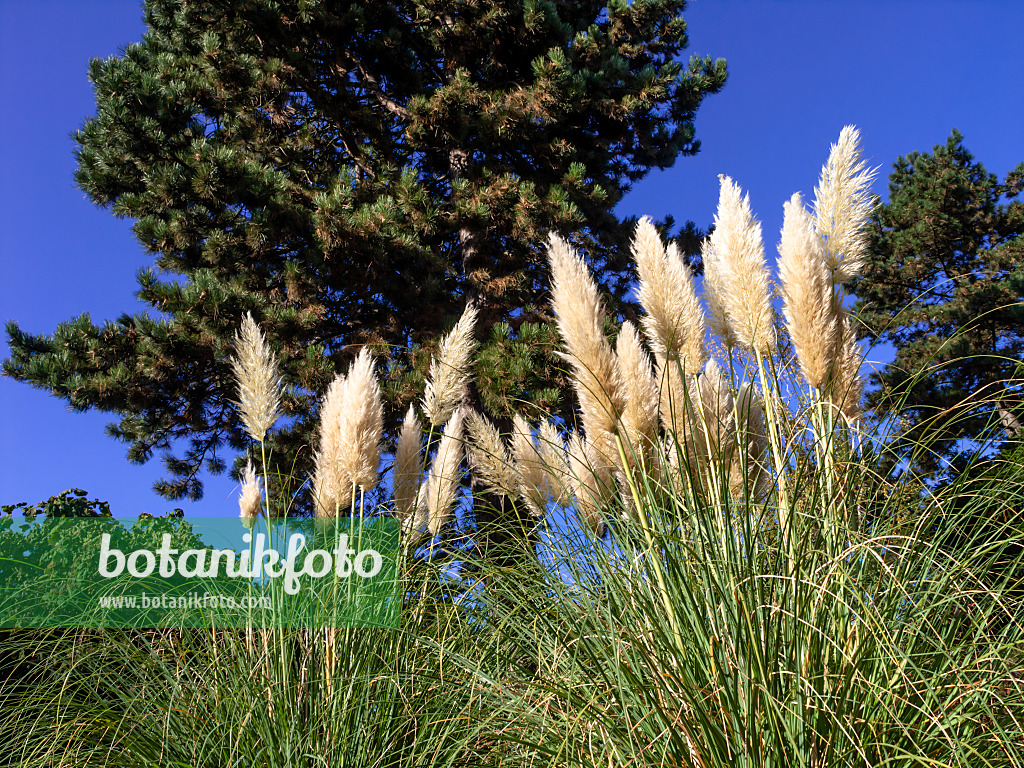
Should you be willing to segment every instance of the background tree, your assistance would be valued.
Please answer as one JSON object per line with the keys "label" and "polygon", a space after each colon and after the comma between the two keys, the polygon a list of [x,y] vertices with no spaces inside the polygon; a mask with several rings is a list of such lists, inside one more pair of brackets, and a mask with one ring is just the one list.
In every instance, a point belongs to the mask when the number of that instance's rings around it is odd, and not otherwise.
{"label": "background tree", "polygon": [[78,133],[78,183],[96,203],[135,220],[134,231],[156,266],[139,274],[139,297],[156,311],[97,325],[85,314],[59,326],[52,335],[31,335],[12,323],[5,374],[45,389],[80,410],[95,408],[119,417],[108,432],[128,445],[128,459],[141,464],[162,452],[168,476],[155,485],[166,498],[201,497],[200,468],[223,472],[225,449],[245,449],[245,433],[232,406],[231,343],[243,313],[251,310],[283,363],[285,424],[272,435],[274,464],[308,474],[320,393],[363,344],[385,353],[389,424],[421,393],[422,374],[439,334],[451,327],[467,302],[479,307],[482,319],[478,399],[497,415],[536,406],[557,410],[562,386],[543,297],[547,282],[543,245],[549,229],[570,233],[585,247],[620,311],[628,278],[624,242],[629,233],[612,211],[633,182],[698,150],[692,121],[703,98],[723,87],[726,63],[703,58],[677,60],[687,43],[683,0],[548,2],[544,0],[412,0],[393,2],[294,0],[146,0],[147,34],[117,57],[90,62],[98,111]]}
{"label": "background tree", "polygon": [[1024,185],[1024,163],[1010,172],[1002,182],[975,160],[963,145],[963,137],[955,130],[945,144],[934,147],[931,154],[915,152],[898,159],[889,178],[889,203],[877,207],[869,228],[871,243],[868,266],[852,288],[858,299],[855,310],[863,325],[862,334],[895,346],[895,360],[871,376],[875,385],[868,402],[884,419],[902,395],[907,399],[901,414],[911,432],[927,421],[939,429],[935,455],[922,457],[924,470],[936,471],[981,433],[983,425],[991,419],[1004,420],[1012,432],[1014,415],[1011,401],[994,402],[1015,390],[1014,368],[1024,357],[1024,205],[1016,198]]}

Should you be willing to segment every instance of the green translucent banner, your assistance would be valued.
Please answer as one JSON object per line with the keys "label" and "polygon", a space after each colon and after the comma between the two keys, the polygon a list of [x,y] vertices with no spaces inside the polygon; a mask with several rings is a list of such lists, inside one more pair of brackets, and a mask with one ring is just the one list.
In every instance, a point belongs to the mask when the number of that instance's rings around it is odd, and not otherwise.
{"label": "green translucent banner", "polygon": [[399,525],[388,517],[344,518],[322,525],[307,519],[257,519],[251,532],[236,518],[143,517],[135,521],[108,517],[16,517],[0,516],[0,628],[324,628],[398,626],[400,600],[396,580]]}

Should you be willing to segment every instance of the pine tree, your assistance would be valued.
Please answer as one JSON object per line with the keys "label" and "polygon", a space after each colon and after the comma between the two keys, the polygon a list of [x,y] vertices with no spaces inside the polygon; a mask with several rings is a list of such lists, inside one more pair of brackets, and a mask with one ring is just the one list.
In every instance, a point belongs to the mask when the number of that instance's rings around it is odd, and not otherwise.
{"label": "pine tree", "polygon": [[963,137],[955,130],[945,144],[934,147],[931,154],[916,152],[898,159],[889,178],[889,203],[877,207],[870,227],[871,251],[869,264],[852,288],[858,299],[855,311],[863,324],[863,334],[895,346],[895,359],[875,375],[869,402],[883,419],[902,396],[906,398],[901,416],[912,434],[925,426],[938,437],[934,455],[919,456],[924,470],[936,471],[972,445],[989,421],[1013,423],[1013,407],[1001,397],[1014,392],[1014,370],[1024,356],[1024,203],[1014,199],[1024,187],[1024,163],[1010,172],[1001,183],[963,147]]}
{"label": "pine tree", "polygon": [[[555,336],[546,309],[547,274],[543,248],[548,230],[571,234],[586,248],[618,310],[627,312],[627,239],[631,230],[612,211],[634,181],[699,149],[692,120],[704,97],[721,89],[726,77],[725,61],[694,57],[685,65],[677,58],[687,45],[683,0],[607,0],[557,3],[546,0],[407,0],[402,2],[301,0],[146,0],[147,35],[115,57],[90,63],[98,110],[78,133],[78,183],[95,203],[136,221],[133,230],[155,264],[139,274],[139,297],[156,311],[96,325],[87,314],[61,324],[52,335],[31,335],[12,322],[5,374],[49,391],[80,410],[97,409],[118,416],[108,432],[128,445],[128,459],[139,464],[162,452],[168,475],[155,486],[166,498],[201,497],[200,468],[224,472],[226,455],[248,446],[237,412],[229,358],[240,319],[251,310],[278,356],[286,389],[281,405],[285,418],[268,438],[276,466],[303,476],[310,471],[319,396],[364,344],[384,355],[388,428],[422,392],[423,373],[435,344],[471,302],[481,313],[477,400],[499,418],[536,407],[568,413]],[[681,233],[694,246],[691,225]]]}

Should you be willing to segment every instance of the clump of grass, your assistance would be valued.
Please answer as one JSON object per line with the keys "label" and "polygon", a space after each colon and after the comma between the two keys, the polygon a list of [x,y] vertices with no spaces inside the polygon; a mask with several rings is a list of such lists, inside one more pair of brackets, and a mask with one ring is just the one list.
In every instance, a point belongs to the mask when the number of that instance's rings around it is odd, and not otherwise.
{"label": "clump of grass", "polygon": [[[604,306],[583,258],[557,236],[548,243],[554,309],[580,411],[576,430],[515,416],[508,435],[462,404],[471,369],[475,309],[468,308],[435,355],[421,408],[430,431],[425,440],[415,406],[406,413],[396,444],[390,512],[402,520],[405,612],[401,630],[303,631],[252,635],[158,633],[87,648],[19,704],[29,704],[0,730],[23,744],[20,765],[198,765],[507,766],[511,768],[714,766],[1018,765],[1024,731],[1024,631],[1021,602],[1023,474],[999,473],[998,482],[900,489],[889,473],[899,447],[876,443],[859,429],[861,355],[841,284],[856,273],[863,259],[870,176],[861,160],[857,130],[845,128],[821,174],[812,214],[796,194],[787,203],[778,254],[783,323],[776,325],[759,223],[738,184],[723,176],[715,234],[704,243],[704,312],[691,271],[647,219],[639,221],[632,248],[645,319],[622,325],[614,347],[605,336]],[[583,535],[545,537],[555,568],[501,566],[466,600],[454,600],[438,565],[414,555],[422,536],[446,536],[459,499],[464,458],[491,490],[527,507],[550,535],[561,516]],[[379,481],[381,408],[372,360],[365,349],[325,396],[314,490],[323,513],[332,516]],[[274,361],[250,316],[239,339],[243,421],[261,446],[279,406]],[[244,520],[259,514],[259,483],[250,464],[239,505]],[[923,433],[913,449],[929,450]]]}
{"label": "clump of grass", "polygon": [[280,415],[281,379],[277,369],[277,361],[262,333],[253,319],[251,313],[247,313],[236,336],[236,356],[231,362],[238,388],[238,407],[247,432],[256,441],[262,444],[266,435]]}
{"label": "clump of grass", "polygon": [[355,502],[354,491],[357,486],[364,492],[375,486],[379,479],[380,445],[383,429],[383,412],[379,386],[373,370],[373,359],[368,350],[363,349],[353,362],[347,375],[336,377],[324,398],[320,417],[320,446],[316,456],[316,473],[313,486],[318,516],[329,517],[337,516],[340,509],[345,509]]}

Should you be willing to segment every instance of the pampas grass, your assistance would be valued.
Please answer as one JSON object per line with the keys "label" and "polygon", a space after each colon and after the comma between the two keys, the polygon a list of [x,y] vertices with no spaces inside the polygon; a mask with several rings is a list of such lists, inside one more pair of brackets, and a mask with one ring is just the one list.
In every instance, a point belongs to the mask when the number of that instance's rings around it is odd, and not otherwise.
{"label": "pampas grass", "polygon": [[[890,447],[857,440],[861,353],[832,278],[846,267],[828,267],[821,238],[798,195],[787,204],[779,262],[785,321],[812,397],[786,382],[788,367],[764,364],[773,337],[762,325],[765,274],[755,248],[739,259],[734,246],[755,244],[753,217],[730,182],[715,238],[705,244],[710,324],[723,332],[727,356],[684,349],[701,323],[689,311],[691,279],[644,221],[633,244],[649,319],[644,324],[656,367],[632,324],[623,324],[613,353],[604,336],[596,286],[564,241],[551,241],[554,303],[580,402],[584,432],[571,430],[568,452],[556,423],[515,417],[510,437],[457,404],[466,379],[444,379],[442,371],[468,371],[466,325],[449,335],[431,371],[431,420],[451,407],[424,483],[422,435],[415,408],[409,408],[396,441],[393,506],[404,531],[399,630],[264,631],[262,646],[232,633],[121,633],[73,647],[73,663],[37,664],[30,694],[1,694],[0,743],[10,743],[18,765],[187,765],[506,766],[510,768],[802,766],[808,767],[1021,765],[1022,658],[1020,519],[1024,490],[1020,471],[944,488],[892,493]],[[494,489],[523,499],[535,516],[564,501],[592,536],[546,536],[545,560],[483,570],[475,552],[418,558],[413,548],[425,532],[442,537],[459,499],[465,426],[471,467]],[[377,479],[379,397],[366,351],[328,392],[323,405],[317,486],[336,510],[339,497]],[[616,475],[606,451],[651,446],[643,464]],[[259,481],[249,464],[239,505],[243,519],[259,515]],[[40,639],[22,632],[18,652],[32,659]],[[757,365],[731,350],[736,344],[751,348]],[[824,239],[853,238],[841,225]],[[837,426],[833,404],[852,422]],[[453,579],[455,557],[469,566]]]}
{"label": "pampas grass", "polygon": [[817,230],[822,238],[826,262],[833,275],[833,283],[840,284],[846,282],[860,273],[863,267],[867,243],[865,227],[873,206],[870,186],[875,177],[875,170],[868,170],[862,158],[859,132],[853,125],[842,128],[838,142],[833,145],[827,162],[822,169],[819,182],[815,189],[815,200],[813,206]]}
{"label": "pampas grass", "polygon": [[541,449],[535,443],[530,425],[523,416],[516,414],[514,418],[511,449],[518,478],[518,492],[532,514],[539,518],[546,514],[548,503],[559,498],[561,494],[560,487],[561,476],[558,470],[562,463],[560,452],[561,442],[556,433],[546,435],[547,439],[557,439],[557,445],[545,445],[545,435],[541,435]]}
{"label": "pampas grass", "polygon": [[452,517],[457,499],[462,475],[460,469],[464,450],[463,441],[463,424],[465,416],[464,410],[460,407],[453,414],[444,428],[426,481],[425,502],[428,529],[431,536],[437,536],[444,526]]}
{"label": "pampas grass", "polygon": [[780,256],[778,265],[785,321],[802,372],[812,389],[821,387],[833,366],[840,332],[840,325],[836,304],[831,271],[826,261],[821,239],[815,229],[814,220],[804,206],[801,197],[797,192],[784,205],[784,222],[778,249]]}
{"label": "pampas grass", "polygon": [[646,313],[643,322],[645,333],[660,367],[681,360],[685,371],[693,375],[702,368],[707,358],[705,347],[706,323],[696,292],[692,273],[673,244],[666,249],[649,217],[645,217],[638,221],[632,247],[632,253],[636,264],[638,281],[637,296]]}
{"label": "pampas grass", "polygon": [[507,450],[496,427],[485,417],[473,410],[466,414],[465,424],[469,439],[466,445],[467,462],[473,471],[490,490],[509,497],[515,497],[519,480]]}
{"label": "pampas grass", "polygon": [[353,500],[353,491],[358,485],[364,492],[375,486],[379,478],[380,446],[383,429],[383,413],[379,385],[375,376],[373,358],[365,347],[352,364],[347,375],[336,377],[324,398],[320,418],[320,446],[316,456],[316,472],[314,486],[318,516],[337,516],[339,508],[348,507]]}
{"label": "pampas grass", "polygon": [[238,406],[243,423],[250,436],[259,443],[263,443],[266,434],[280,416],[281,379],[277,369],[277,361],[251,314],[247,313],[235,338],[236,355],[231,362],[238,389]]}
{"label": "pampas grass", "polygon": [[240,517],[243,525],[251,531],[261,512],[262,502],[262,491],[253,464],[249,461],[243,474],[243,480],[239,499]]}
{"label": "pampas grass", "polygon": [[605,517],[605,508],[610,500],[613,484],[609,467],[597,449],[577,431],[570,434],[568,447],[569,483],[575,502],[575,510],[580,523],[590,530],[597,537],[602,536],[606,528]]}
{"label": "pampas grass", "polygon": [[720,197],[709,246],[704,252],[705,264],[705,285],[717,329],[728,347],[731,338],[740,346],[766,354],[774,345],[774,314],[770,303],[769,284],[760,225],[752,214],[748,198],[731,178],[720,175]]}
{"label": "pampas grass", "polygon": [[421,426],[414,406],[410,405],[403,421],[401,430],[397,440],[395,453],[393,498],[397,517],[404,524],[414,513],[422,469]]}
{"label": "pampas grass", "polygon": [[837,346],[836,360],[832,368],[829,389],[831,402],[848,422],[852,422],[859,417],[861,409],[861,399],[864,383],[860,371],[863,361],[863,354],[857,341],[852,319],[844,313],[841,318],[840,342]]}
{"label": "pampas grass", "polygon": [[438,353],[432,358],[423,401],[423,410],[431,426],[438,426],[448,421],[462,400],[470,375],[470,359],[477,345],[473,337],[478,312],[474,306],[468,304],[461,318],[452,330],[442,341]]}
{"label": "pampas grass", "polygon": [[572,367],[574,388],[580,405],[581,417],[588,442],[604,457],[605,464],[612,465],[617,455],[615,444],[616,425],[624,405],[622,396],[616,387],[614,353],[603,331],[604,308],[596,286],[584,262],[564,240],[552,234],[548,248],[548,257],[551,270],[551,301],[558,327],[566,346],[564,357]]}
{"label": "pampas grass", "polygon": [[616,343],[616,388],[624,394],[625,402],[620,424],[620,432],[624,440],[623,453],[626,466],[632,470],[640,460],[642,466],[651,467],[652,452],[658,442],[659,406],[658,382],[654,375],[650,358],[642,346],[635,328],[631,322],[626,321],[620,330]]}

